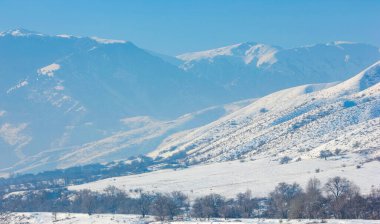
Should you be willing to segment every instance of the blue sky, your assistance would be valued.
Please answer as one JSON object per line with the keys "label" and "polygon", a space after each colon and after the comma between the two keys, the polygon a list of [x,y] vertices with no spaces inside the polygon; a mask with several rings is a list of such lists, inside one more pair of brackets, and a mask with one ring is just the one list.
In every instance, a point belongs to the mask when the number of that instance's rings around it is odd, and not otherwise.
{"label": "blue sky", "polygon": [[20,27],[49,34],[72,34],[82,36],[96,36],[113,39],[124,39],[129,40],[142,47],[170,55],[213,48],[246,41],[253,41],[288,47],[339,40],[343,40],[368,43],[380,46],[380,1],[376,0],[274,0],[264,0],[260,1],[246,0],[98,0],[0,0],[0,30],[6,30]]}

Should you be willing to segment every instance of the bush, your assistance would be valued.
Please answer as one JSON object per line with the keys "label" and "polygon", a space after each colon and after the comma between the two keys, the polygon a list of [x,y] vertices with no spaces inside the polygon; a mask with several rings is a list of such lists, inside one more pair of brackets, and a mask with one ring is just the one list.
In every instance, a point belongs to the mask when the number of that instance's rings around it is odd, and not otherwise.
{"label": "bush", "polygon": [[358,148],[360,146],[360,142],[358,141],[357,141],[351,146],[354,148]]}
{"label": "bush", "polygon": [[285,156],[281,158],[279,162],[281,164],[286,164],[292,160],[293,159],[287,156]]}
{"label": "bush", "polygon": [[347,100],[343,102],[343,107],[346,108],[352,107],[357,105],[356,102],[349,100]]}
{"label": "bush", "polygon": [[265,113],[269,111],[269,110],[265,108],[261,108],[260,111],[260,113]]}
{"label": "bush", "polygon": [[329,150],[324,150],[320,151],[320,158],[325,158],[323,159],[327,160],[327,158],[333,156],[333,153]]}

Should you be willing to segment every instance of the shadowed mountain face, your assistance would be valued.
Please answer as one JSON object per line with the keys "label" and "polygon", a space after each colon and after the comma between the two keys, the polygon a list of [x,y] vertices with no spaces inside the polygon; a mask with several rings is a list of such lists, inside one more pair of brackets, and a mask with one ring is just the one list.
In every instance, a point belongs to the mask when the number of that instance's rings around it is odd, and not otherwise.
{"label": "shadowed mountain face", "polygon": [[0,83],[1,137],[0,143],[3,155],[0,167],[5,167],[11,165],[20,159],[24,159],[44,150],[69,147],[106,137],[124,128],[120,120],[126,117],[143,116],[150,116],[159,119],[173,119],[183,114],[228,101],[228,97],[222,88],[206,83],[199,78],[188,74],[182,70],[158,57],[152,55],[129,42],[64,36],[47,36],[23,30],[4,32],[0,37],[0,73],[2,78]]}
{"label": "shadowed mountain face", "polygon": [[[178,57],[181,61],[177,59],[144,50],[129,42],[96,38],[76,37],[67,35],[49,36],[25,30],[12,30],[0,34],[0,153],[5,156],[0,157],[0,168],[6,168],[14,165],[19,170],[40,170],[84,163],[108,161],[151,151],[157,148],[165,137],[174,133],[207,124],[247,104],[232,104],[210,109],[210,106],[225,104],[237,100],[255,97],[294,85],[320,82],[339,81],[367,66],[380,58],[378,48],[361,44],[335,43],[286,50],[276,47],[253,43],[246,43],[204,52],[186,54]],[[85,156],[91,154],[86,160],[74,159],[75,155]]]}

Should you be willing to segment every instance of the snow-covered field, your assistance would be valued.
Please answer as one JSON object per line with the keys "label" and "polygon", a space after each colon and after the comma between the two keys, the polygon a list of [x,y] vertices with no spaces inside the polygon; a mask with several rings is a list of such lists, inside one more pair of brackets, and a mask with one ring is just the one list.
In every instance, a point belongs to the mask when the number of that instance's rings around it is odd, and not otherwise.
{"label": "snow-covered field", "polygon": [[90,216],[88,214],[68,213],[57,213],[56,216],[51,213],[46,213],[43,212],[39,213],[15,213],[3,215],[3,221],[0,217],[0,224],[21,224],[19,223],[28,224],[48,224],[52,223],[63,224],[112,224],[117,223],[138,224],[142,224],[154,221],[153,217],[148,217],[144,219],[137,215],[100,214],[94,214]]}
{"label": "snow-covered field", "polygon": [[355,154],[342,158],[334,157],[327,160],[321,159],[310,159],[281,165],[278,161],[274,161],[269,158],[260,159],[253,161],[235,161],[215,163],[206,165],[200,165],[180,170],[161,170],[143,174],[111,178],[76,186],[70,186],[70,190],[90,189],[96,191],[101,191],[111,185],[126,190],[142,188],[146,191],[167,192],[178,190],[187,194],[191,198],[211,193],[218,193],[228,197],[234,197],[236,193],[243,192],[250,188],[255,196],[266,196],[280,182],[297,182],[304,186],[309,178],[315,177],[324,182],[329,178],[337,175],[346,177],[356,183],[361,189],[361,193],[367,193],[371,190],[371,186],[380,187],[380,181],[379,174],[380,166],[380,162],[375,161],[364,164],[361,168],[357,168]]}
{"label": "snow-covered field", "polygon": [[[154,217],[150,217],[143,219],[137,215],[94,214],[90,216],[86,214],[62,213],[58,213],[55,218],[52,213],[15,213],[7,215],[8,219],[6,223],[0,220],[0,224],[17,224],[21,223],[28,224],[50,224],[54,223],[59,224],[109,224],[126,223],[131,224],[160,223],[154,220]],[[170,222],[177,224],[195,224],[200,223],[207,224],[230,223],[264,224],[273,224],[277,223],[294,224],[314,224],[318,223],[341,224],[379,224],[380,220],[308,220],[290,220],[268,219],[232,219],[228,220],[220,219],[212,219],[208,221],[205,220],[201,221],[197,220],[179,221]]]}

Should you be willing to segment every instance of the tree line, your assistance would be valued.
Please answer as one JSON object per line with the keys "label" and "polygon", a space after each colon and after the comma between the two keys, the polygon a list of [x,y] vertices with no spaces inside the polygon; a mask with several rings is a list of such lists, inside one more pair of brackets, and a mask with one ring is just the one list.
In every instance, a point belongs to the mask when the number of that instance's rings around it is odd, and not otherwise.
{"label": "tree line", "polygon": [[204,219],[215,218],[270,218],[293,219],[325,219],[329,218],[346,219],[380,219],[380,188],[372,188],[371,194],[365,195],[361,194],[358,186],[348,179],[340,177],[335,177],[329,179],[324,185],[316,178],[310,179],[304,189],[298,183],[280,183],[264,198],[253,197],[251,191],[239,193],[233,198],[227,198],[218,194],[211,194],[196,198],[192,201],[183,193],[179,191],[168,193],[149,193],[138,189],[127,192],[110,186],[101,193],[87,190],[75,191],[70,191],[65,188],[31,191],[15,194],[9,194],[1,196],[0,207],[0,212],[61,212],[84,213],[92,214],[97,213],[139,214],[144,217],[149,214],[155,216],[160,220],[182,219],[188,217]]}

